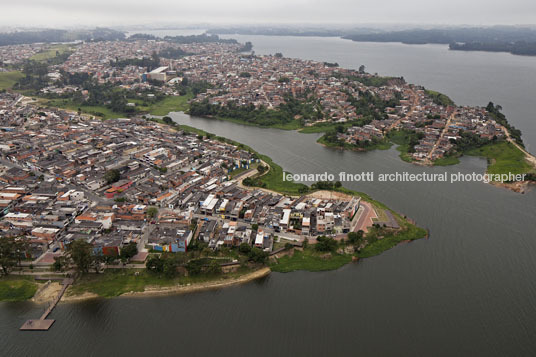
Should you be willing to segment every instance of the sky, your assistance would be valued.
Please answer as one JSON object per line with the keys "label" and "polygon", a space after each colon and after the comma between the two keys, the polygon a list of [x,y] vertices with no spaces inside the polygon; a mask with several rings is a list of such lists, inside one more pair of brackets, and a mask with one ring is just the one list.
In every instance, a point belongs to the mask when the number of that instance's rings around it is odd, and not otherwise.
{"label": "sky", "polygon": [[485,25],[497,25],[536,24],[536,0],[366,0],[181,0],[161,0],[157,1],[137,0],[0,0],[0,26],[27,27],[119,26],[143,24],[157,25],[162,24],[190,25],[198,23],[219,25],[232,24],[335,24],[345,25],[396,24]]}

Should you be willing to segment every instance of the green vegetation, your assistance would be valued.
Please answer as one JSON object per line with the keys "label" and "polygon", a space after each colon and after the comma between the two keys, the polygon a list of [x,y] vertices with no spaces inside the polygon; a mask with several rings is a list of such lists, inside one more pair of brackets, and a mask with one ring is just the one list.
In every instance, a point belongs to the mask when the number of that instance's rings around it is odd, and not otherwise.
{"label": "green vegetation", "polygon": [[364,151],[381,150],[387,150],[392,147],[392,143],[387,139],[379,139],[373,138],[372,141],[361,141],[357,144],[351,144],[337,139],[336,134],[332,134],[332,132],[328,132],[327,134],[319,138],[317,142],[327,147],[340,148],[350,150]]}
{"label": "green vegetation", "polygon": [[261,176],[248,178],[243,181],[244,185],[260,187],[290,195],[300,195],[305,193],[309,190],[308,186],[290,181],[283,181],[283,171],[281,167],[273,162],[270,158],[264,155],[257,154],[261,160],[267,163],[270,167],[269,171]]}
{"label": "green vegetation", "polygon": [[521,136],[522,135],[521,131],[510,124],[503,113],[501,112],[502,108],[500,105],[496,105],[495,106],[493,102],[489,102],[486,109],[490,114],[497,122],[505,127],[508,131],[510,135],[519,145],[524,146]]}
{"label": "green vegetation", "polygon": [[400,224],[401,223],[402,230],[397,232],[390,232],[384,235],[381,239],[377,238],[378,235],[383,234],[382,228],[372,227],[365,237],[369,242],[363,249],[361,249],[357,255],[360,258],[366,258],[378,255],[385,251],[390,249],[402,242],[406,241],[410,241],[423,238],[425,237],[427,233],[425,229],[416,226],[408,222],[397,217]]}
{"label": "green vegetation", "polygon": [[308,246],[303,251],[295,250],[293,256],[283,256],[275,263],[269,264],[272,271],[285,273],[299,270],[316,271],[335,270],[349,263],[352,259],[351,255],[345,254],[327,253],[322,253],[310,246]]}
{"label": "green vegetation", "polygon": [[222,106],[215,104],[211,104],[206,100],[202,102],[197,102],[191,103],[189,113],[195,116],[210,117],[245,124],[291,130],[300,129],[303,125],[303,119],[309,119],[313,118],[318,119],[322,118],[323,114],[314,100],[303,98],[295,98],[288,96],[283,104],[279,105],[276,109],[270,109],[263,107],[256,108],[253,104],[240,106],[233,102],[229,102]]}
{"label": "green vegetation", "polygon": [[320,123],[310,126],[306,126],[300,129],[299,132],[302,133],[306,134],[315,133],[323,133],[331,131],[335,131],[337,127],[342,126],[345,128],[351,127],[352,126],[352,122],[342,123],[337,123],[328,122],[324,123]]}
{"label": "green vegetation", "polygon": [[102,274],[85,274],[70,288],[69,295],[78,295],[87,292],[94,293],[105,298],[115,297],[130,292],[140,292],[144,291],[146,287],[154,286],[159,287],[168,287],[216,281],[222,279],[227,279],[236,278],[252,271],[246,268],[240,268],[236,273],[220,274],[205,274],[189,276],[171,277],[167,277],[163,275],[158,275],[148,271],[133,269],[111,269],[107,270]]}
{"label": "green vegetation", "polygon": [[411,155],[411,152],[414,152],[414,147],[418,142],[420,136],[415,132],[407,130],[393,130],[388,133],[388,138],[394,143],[398,145],[397,149],[400,153],[400,157],[403,161],[410,162],[414,161]]}
{"label": "green vegetation", "polygon": [[[130,116],[131,114],[124,111],[120,111],[118,112],[103,105],[93,105],[79,104],[71,99],[63,99],[42,99],[41,103],[47,107],[60,108],[80,112],[99,117],[106,120],[111,119]],[[188,102],[192,97],[191,93],[183,96],[167,96],[160,100],[145,106],[142,103],[142,101],[134,99],[128,99],[128,101],[141,104],[135,108],[142,113],[148,112],[152,115],[162,116],[166,115],[170,112],[177,111],[184,111],[188,110]]]}
{"label": "green vegetation", "polygon": [[108,170],[105,174],[104,177],[107,183],[110,184],[117,182],[120,178],[120,174],[119,170],[115,169],[110,169],[112,170]]}
{"label": "green vegetation", "polygon": [[534,168],[526,161],[525,154],[511,143],[505,141],[488,144],[476,149],[473,149],[466,152],[467,155],[487,157],[488,163],[487,172],[491,174],[506,174],[510,173],[515,174],[520,174],[534,172]]}
{"label": "green vegetation", "polygon": [[455,105],[454,101],[453,101],[446,95],[436,91],[430,90],[425,90],[426,94],[430,96],[435,104],[445,106],[451,106]]}
{"label": "green vegetation", "polygon": [[257,168],[259,165],[259,163],[254,163],[252,164],[251,164],[249,169],[242,167],[236,169],[230,172],[229,176],[232,178],[230,179],[232,179],[241,174],[245,172],[253,169],[257,169]]}
{"label": "green vegetation", "polygon": [[99,117],[103,119],[112,119],[126,116],[126,113],[117,113],[110,109],[104,106],[78,104],[70,99],[54,99],[50,100],[42,100],[41,103],[45,106],[51,108],[59,108],[73,111],[87,114]]}
{"label": "green vegetation", "polygon": [[19,71],[13,71],[9,72],[0,72],[0,90],[11,89],[20,79],[24,77],[23,73]]}
{"label": "green vegetation", "polygon": [[49,60],[67,53],[71,54],[70,46],[65,44],[57,44],[59,45],[54,45],[45,50],[41,52],[37,53],[33,56],[30,59],[34,61],[41,61],[39,62],[47,61]]}
{"label": "green vegetation", "polygon": [[32,282],[30,278],[25,279],[21,277],[13,278],[4,277],[0,279],[0,301],[22,301],[27,300],[33,297],[37,289],[37,283]]}
{"label": "green vegetation", "polygon": [[457,155],[450,155],[450,156],[446,156],[442,158],[435,160],[433,163],[434,166],[446,166],[455,165],[459,163],[460,161]]}
{"label": "green vegetation", "polygon": [[351,81],[356,81],[361,83],[367,86],[380,87],[388,85],[391,81],[404,81],[403,77],[385,77],[374,75],[365,75],[364,72],[364,66],[360,68],[360,76],[338,74],[334,74],[334,76],[339,78],[344,79]]}
{"label": "green vegetation", "polygon": [[151,115],[162,116],[166,115],[171,112],[180,111],[187,111],[189,107],[188,101],[193,98],[193,94],[189,94],[182,96],[167,96],[162,100],[150,105],[145,111],[149,112]]}

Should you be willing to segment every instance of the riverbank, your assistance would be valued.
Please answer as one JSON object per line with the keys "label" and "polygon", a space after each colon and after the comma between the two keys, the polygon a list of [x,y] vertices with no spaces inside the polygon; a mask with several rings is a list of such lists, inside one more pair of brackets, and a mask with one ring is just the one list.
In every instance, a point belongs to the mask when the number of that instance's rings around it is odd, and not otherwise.
{"label": "riverbank", "polygon": [[264,277],[270,274],[271,271],[269,267],[264,267],[253,271],[224,274],[210,277],[199,276],[195,277],[184,277],[169,279],[153,275],[147,272],[109,272],[99,275],[91,274],[80,279],[76,284],[69,288],[61,301],[66,302],[72,302],[98,298],[127,297],[138,297],[157,296],[196,292],[227,287],[250,282]]}

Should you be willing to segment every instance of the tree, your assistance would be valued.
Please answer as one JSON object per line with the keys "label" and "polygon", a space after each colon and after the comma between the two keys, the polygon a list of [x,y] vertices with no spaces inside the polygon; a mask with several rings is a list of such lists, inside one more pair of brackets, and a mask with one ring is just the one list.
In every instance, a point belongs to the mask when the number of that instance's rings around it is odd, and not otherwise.
{"label": "tree", "polygon": [[70,256],[78,271],[84,273],[88,273],[91,266],[94,261],[92,251],[92,245],[85,240],[79,239],[81,240],[76,240],[69,244],[68,248],[69,250]]}
{"label": "tree", "polygon": [[11,237],[10,238],[4,237],[0,239],[0,267],[1,265],[3,275],[8,275],[13,268],[17,265],[18,261],[17,247],[16,243],[15,238]]}
{"label": "tree", "polygon": [[156,207],[152,206],[147,209],[146,214],[148,218],[152,219],[156,217],[158,213],[158,209]]}
{"label": "tree", "polygon": [[251,261],[258,263],[265,263],[268,257],[268,253],[256,247],[253,247],[249,253],[248,256]]}
{"label": "tree", "polygon": [[66,256],[62,255],[54,258],[54,262],[52,265],[52,270],[55,271],[61,271],[59,272],[65,271],[69,264],[69,260]]}
{"label": "tree", "polygon": [[164,263],[160,256],[152,255],[154,256],[150,256],[146,263],[146,269],[150,271],[156,273],[162,273],[164,269]]}
{"label": "tree", "polygon": [[120,180],[120,174],[119,170],[115,169],[110,169],[112,170],[109,170],[105,173],[104,178],[108,184],[111,184]]}
{"label": "tree", "polygon": [[258,231],[258,227],[259,228],[258,224],[255,223],[251,225],[252,230],[257,231]]}
{"label": "tree", "polygon": [[251,250],[251,246],[247,243],[243,242],[245,243],[241,243],[238,248],[239,252],[245,254],[249,254],[249,253]]}
{"label": "tree", "polygon": [[197,259],[196,260],[192,260],[187,263],[186,266],[187,271],[188,269],[188,274],[191,275],[199,275],[202,271],[203,263],[201,260]]}
{"label": "tree", "polygon": [[360,74],[364,74],[365,72],[365,67],[364,65],[360,65],[358,70]]}
{"label": "tree", "polygon": [[257,170],[261,175],[266,171],[266,167],[263,165],[259,165],[257,168]]}
{"label": "tree", "polygon": [[318,251],[322,251],[326,252],[329,251],[333,251],[335,250],[337,246],[337,242],[334,238],[323,236],[321,236],[317,238],[317,242],[314,248]]}
{"label": "tree", "polygon": [[133,257],[138,253],[138,249],[136,243],[132,242],[122,248],[121,250],[120,257],[122,261],[127,261]]}
{"label": "tree", "polygon": [[172,125],[174,123],[171,117],[167,116],[164,116],[162,120],[165,121],[163,122],[169,125]]}
{"label": "tree", "polygon": [[280,52],[278,52],[273,55],[277,58],[282,58],[283,56],[284,55]]}
{"label": "tree", "polygon": [[354,245],[360,244],[362,242],[364,233],[362,230],[357,231],[359,232],[352,232],[348,233],[347,237],[349,242]]}
{"label": "tree", "polygon": [[209,274],[220,274],[222,273],[222,269],[219,263],[215,260],[211,260],[211,261],[206,269],[206,273]]}

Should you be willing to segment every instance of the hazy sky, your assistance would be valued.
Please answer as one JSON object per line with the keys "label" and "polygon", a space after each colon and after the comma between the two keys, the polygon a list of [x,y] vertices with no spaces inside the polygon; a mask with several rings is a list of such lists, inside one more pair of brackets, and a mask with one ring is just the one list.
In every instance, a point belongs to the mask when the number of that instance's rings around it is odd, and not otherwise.
{"label": "hazy sky", "polygon": [[504,24],[536,24],[536,0],[384,0],[188,0],[162,0],[158,1],[136,0],[0,0],[0,26],[53,26],[98,25],[153,24],[163,23],[170,24],[212,23],[216,24],[239,23],[245,24],[258,23],[302,23],[361,24],[380,23],[431,24],[458,24],[481,25]]}

